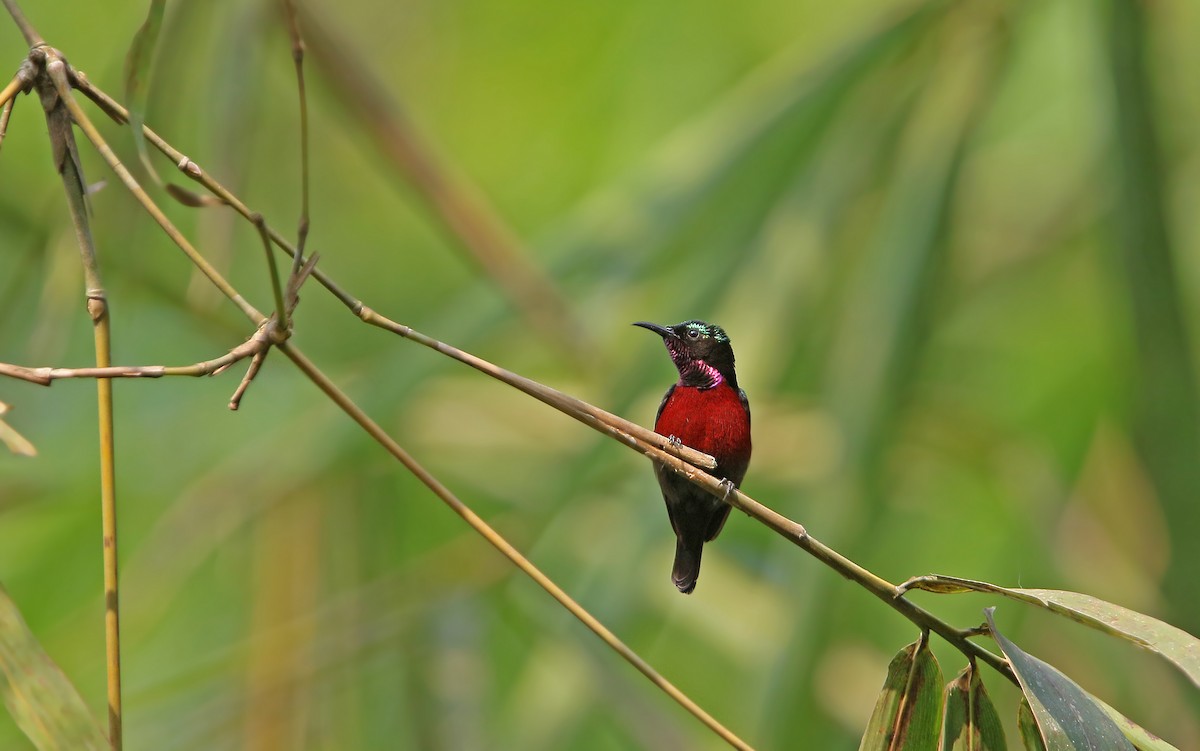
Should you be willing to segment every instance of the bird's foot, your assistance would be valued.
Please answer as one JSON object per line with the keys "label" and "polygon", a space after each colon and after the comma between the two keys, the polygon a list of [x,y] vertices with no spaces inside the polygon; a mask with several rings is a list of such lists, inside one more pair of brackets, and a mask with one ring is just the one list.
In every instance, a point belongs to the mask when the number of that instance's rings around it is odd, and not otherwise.
{"label": "bird's foot", "polygon": [[720,484],[724,491],[725,492],[721,499],[728,504],[730,496],[736,492],[736,487],[733,482],[728,479],[723,479]]}
{"label": "bird's foot", "polygon": [[670,446],[675,449],[678,449],[682,447],[682,441],[676,436],[672,434],[667,437],[667,440]]}

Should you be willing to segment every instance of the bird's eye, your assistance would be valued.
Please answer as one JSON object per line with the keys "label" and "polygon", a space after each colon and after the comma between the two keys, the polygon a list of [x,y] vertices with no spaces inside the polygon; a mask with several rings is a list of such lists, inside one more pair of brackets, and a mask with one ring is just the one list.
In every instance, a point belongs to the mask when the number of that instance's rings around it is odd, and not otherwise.
{"label": "bird's eye", "polygon": [[695,329],[689,329],[687,335],[689,339],[693,340],[697,340],[700,338],[700,334],[699,330]]}

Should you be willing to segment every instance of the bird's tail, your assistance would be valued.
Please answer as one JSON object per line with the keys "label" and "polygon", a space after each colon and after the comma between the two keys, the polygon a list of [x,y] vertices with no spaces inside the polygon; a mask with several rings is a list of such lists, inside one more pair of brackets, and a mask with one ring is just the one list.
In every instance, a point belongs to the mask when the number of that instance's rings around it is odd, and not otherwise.
{"label": "bird's tail", "polygon": [[675,585],[681,593],[689,594],[694,590],[699,574],[703,545],[702,538],[696,538],[694,542],[688,543],[682,535],[678,536],[672,576]]}

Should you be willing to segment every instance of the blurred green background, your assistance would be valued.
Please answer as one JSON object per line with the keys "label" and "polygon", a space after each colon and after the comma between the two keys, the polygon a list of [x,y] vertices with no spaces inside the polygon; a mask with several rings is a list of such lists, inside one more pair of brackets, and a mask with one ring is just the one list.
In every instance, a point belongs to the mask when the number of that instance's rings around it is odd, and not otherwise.
{"label": "blurred green background", "polygon": [[[346,1],[316,10],[322,26],[347,43],[456,171],[477,183],[566,301],[570,347],[528,322],[371,145],[361,115],[344,107],[329,76],[310,60],[313,247],[328,273],[382,314],[647,425],[674,372],[658,340],[628,323],[708,318],[729,331],[754,412],[755,454],[743,489],[890,581],[932,572],[1090,593],[1200,632],[1200,416],[1192,325],[1200,283],[1200,180],[1198,3],[1119,0],[608,2],[461,0]],[[127,749],[701,749],[722,745],[494,552],[275,354],[235,414],[224,409],[241,371],[210,379],[116,383]],[[294,341],[440,478],[649,661],[736,732],[760,748],[855,749],[891,655],[918,634],[906,621],[759,525],[736,513],[707,555],[697,594],[681,598],[669,582],[672,536],[648,462],[564,416],[433,352],[362,325],[314,284],[305,290]],[[67,380],[50,388],[0,381],[9,421],[39,447],[36,460],[0,453],[0,581],[101,719],[105,700],[94,384]],[[299,211],[298,127],[289,43],[274,2],[170,2],[151,85],[148,122],[289,234]],[[72,233],[35,98],[21,97],[0,156],[0,361],[32,365],[88,365],[92,347]],[[251,332],[234,308],[215,297],[85,147],[87,177],[111,183],[91,198],[120,364],[184,364],[218,356]],[[1200,748],[1198,693],[1157,658],[1013,603],[915,594],[920,603],[966,628],[992,603],[1008,635],[1182,749]],[[147,4],[28,0],[21,4],[44,38],[119,99],[124,56]],[[170,215],[262,310],[271,304],[255,232],[223,209],[186,210],[156,191]],[[14,71],[26,51],[16,28],[0,18],[0,53]],[[1007,719],[1015,717],[1015,690],[989,670],[984,677]],[[137,161],[125,130],[101,124],[128,164]],[[29,747],[4,715],[0,749]],[[948,679],[964,660],[934,640]]]}

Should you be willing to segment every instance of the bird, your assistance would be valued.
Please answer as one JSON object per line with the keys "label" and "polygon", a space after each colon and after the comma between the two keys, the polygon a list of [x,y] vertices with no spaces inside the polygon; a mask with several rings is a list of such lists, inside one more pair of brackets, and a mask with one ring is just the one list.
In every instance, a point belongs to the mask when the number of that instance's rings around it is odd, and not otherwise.
{"label": "bird", "polygon": [[[751,416],[747,396],[737,383],[734,355],[729,337],[720,326],[698,320],[689,320],[670,327],[643,321],[632,324],[660,334],[679,375],[679,380],[667,390],[656,414],[654,432],[714,457],[717,466],[709,472],[735,488],[743,481],[751,456]],[[689,594],[694,591],[699,575],[703,544],[718,537],[732,507],[656,461],[655,470],[676,539],[676,549],[672,572],[673,582],[681,593]]]}

